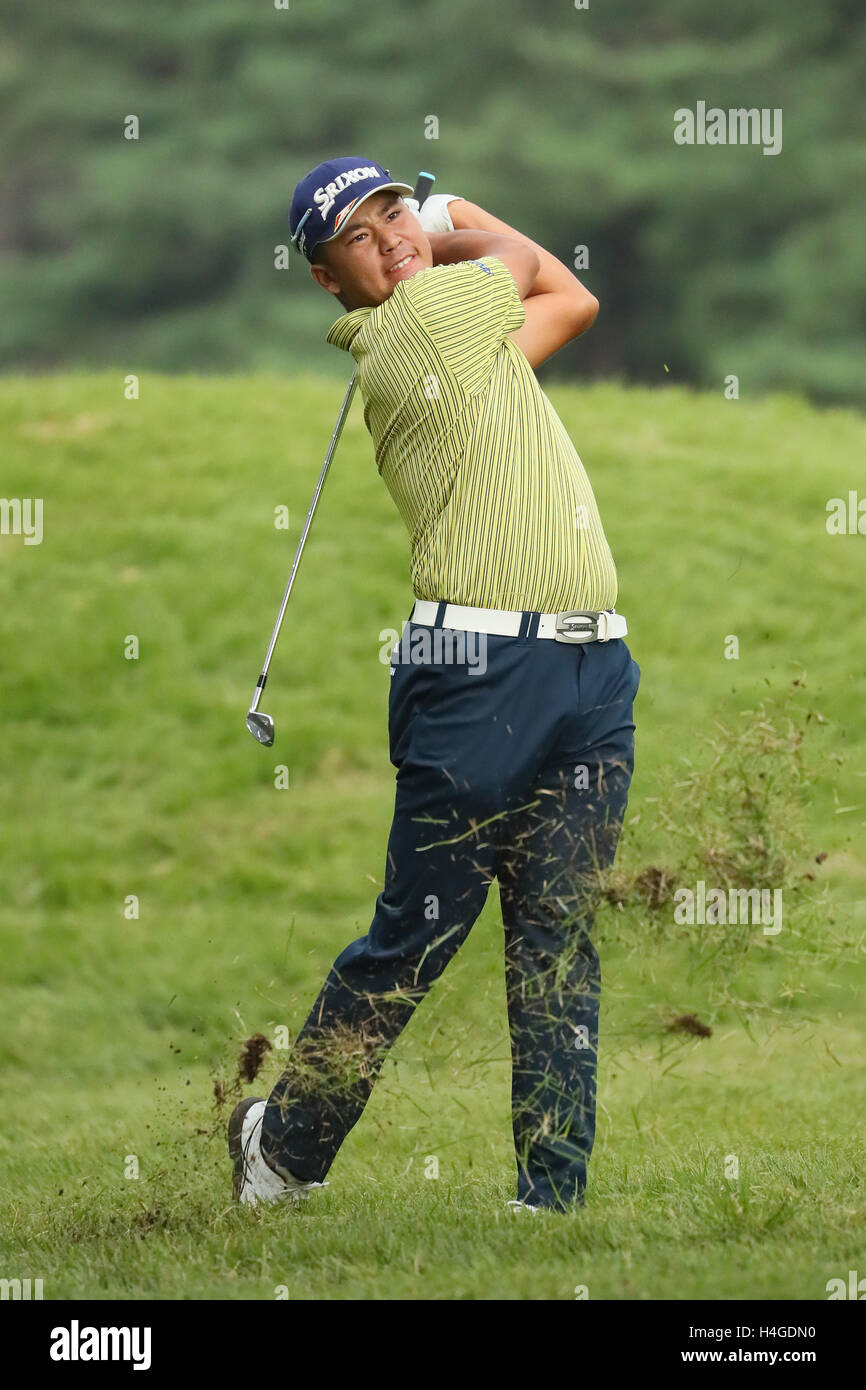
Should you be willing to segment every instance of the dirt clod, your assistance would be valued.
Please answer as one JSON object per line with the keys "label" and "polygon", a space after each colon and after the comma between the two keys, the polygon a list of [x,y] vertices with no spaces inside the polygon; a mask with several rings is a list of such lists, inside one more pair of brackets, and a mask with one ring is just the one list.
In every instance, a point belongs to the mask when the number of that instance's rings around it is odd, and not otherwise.
{"label": "dirt clod", "polygon": [[695,1013],[679,1015],[671,1019],[666,1027],[668,1032],[681,1032],[701,1037],[707,1037],[712,1036],[712,1028],[701,1021]]}
{"label": "dirt clod", "polygon": [[244,1042],[238,1060],[238,1080],[247,1084],[253,1082],[258,1074],[265,1056],[271,1049],[271,1042],[263,1034],[254,1034]]}
{"label": "dirt clod", "polygon": [[674,876],[665,869],[654,866],[648,866],[635,877],[633,887],[638,896],[650,907],[659,907],[672,898],[674,889]]}

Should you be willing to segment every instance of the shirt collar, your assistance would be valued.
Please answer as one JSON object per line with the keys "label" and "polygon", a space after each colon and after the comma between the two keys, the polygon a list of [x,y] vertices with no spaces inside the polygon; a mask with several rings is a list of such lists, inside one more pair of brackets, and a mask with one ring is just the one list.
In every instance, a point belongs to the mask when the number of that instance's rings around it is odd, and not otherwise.
{"label": "shirt collar", "polygon": [[326,341],[330,344],[334,345],[347,351],[351,351],[351,345],[372,311],[372,306],[365,306],[349,312],[340,317],[332,326],[327,335]]}

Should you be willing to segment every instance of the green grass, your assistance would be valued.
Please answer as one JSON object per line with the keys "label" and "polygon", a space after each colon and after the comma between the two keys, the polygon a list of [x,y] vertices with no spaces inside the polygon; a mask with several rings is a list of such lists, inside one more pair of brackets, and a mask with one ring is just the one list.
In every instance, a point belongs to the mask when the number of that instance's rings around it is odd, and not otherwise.
{"label": "green grass", "polygon": [[[549,389],[591,475],[618,567],[631,649],[642,668],[635,782],[617,870],[622,893],[603,902],[596,925],[604,972],[598,1133],[586,1209],[569,1217],[514,1215],[501,931],[495,889],[466,946],[407,1028],[322,1191],[299,1211],[234,1210],[214,1079],[230,1085],[244,1038],[298,1027],[336,953],[367,928],[381,878],[394,789],[386,736],[388,669],[378,660],[381,630],[400,627],[410,608],[406,536],[374,465],[359,405],[353,410],[321,505],[273,669],[267,702],[279,730],[271,753],[254,745],[242,721],[342,392],[327,380],[142,378],[140,401],[123,399],[124,366],[117,374],[0,382],[1,494],[44,498],[44,543],[0,535],[3,730],[0,943],[6,999],[0,1036],[4,1117],[0,1142],[0,1275],[43,1279],[46,1298],[267,1298],[284,1285],[291,1298],[573,1299],[580,1284],[592,1298],[824,1298],[826,1280],[866,1266],[862,1025],[866,916],[863,606],[866,536],[828,537],[825,506],[862,478],[866,423],[852,412],[819,412],[790,397],[734,402],[681,390]],[[628,886],[650,865],[693,884],[702,864],[765,862],[770,851],[784,859],[785,927],[741,942],[673,925],[669,904],[651,906]],[[714,1030],[709,1038],[666,1031],[671,1017],[694,1012]],[[273,1050],[252,1092],[265,1092],[281,1061]],[[127,635],[139,637],[140,659],[123,659]],[[273,527],[278,505],[290,507],[290,530]],[[739,637],[739,660],[723,659],[728,635]],[[288,790],[275,789],[276,766],[288,768]],[[139,1178],[124,1178],[127,1155],[137,1156]],[[728,751],[713,771],[712,737]]]}

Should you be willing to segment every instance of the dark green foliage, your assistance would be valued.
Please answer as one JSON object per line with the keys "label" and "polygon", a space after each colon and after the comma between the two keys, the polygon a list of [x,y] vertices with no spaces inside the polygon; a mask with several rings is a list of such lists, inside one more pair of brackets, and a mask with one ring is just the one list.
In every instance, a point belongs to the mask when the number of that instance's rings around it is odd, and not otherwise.
{"label": "dark green foliage", "polygon": [[[37,369],[72,363],[175,370],[349,366],[322,338],[340,308],[312,284],[305,262],[276,270],[274,248],[287,242],[286,211],[293,182],[322,157],[354,152],[378,158],[405,179],[431,166],[443,191],[463,192],[572,262],[576,245],[590,248],[585,278],[603,306],[591,334],[557,358],[548,375],[619,376],[649,382],[682,380],[720,390],[728,372],[738,375],[743,395],[771,389],[802,390],[821,402],[864,402],[866,387],[860,361],[866,302],[862,272],[866,11],[847,0],[793,8],[783,0],[735,0],[717,10],[682,0],[646,7],[502,1],[494,8],[477,0],[358,7],[345,0],[292,0],[285,10],[266,0],[212,0],[206,4],[89,0],[25,7],[3,0],[0,69],[0,367]],[[709,106],[783,109],[783,151],[766,157],[759,146],[677,146],[673,113],[700,100]],[[140,140],[125,140],[122,126],[129,113],[140,117]],[[427,117],[439,118],[439,139],[424,138]]]}

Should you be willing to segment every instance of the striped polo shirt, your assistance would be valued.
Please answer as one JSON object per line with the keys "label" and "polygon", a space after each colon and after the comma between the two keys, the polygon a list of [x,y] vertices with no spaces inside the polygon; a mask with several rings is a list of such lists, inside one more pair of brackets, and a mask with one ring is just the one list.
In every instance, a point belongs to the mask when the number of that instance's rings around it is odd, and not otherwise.
{"label": "striped polo shirt", "polygon": [[349,311],[331,327],[326,341],[351,352],[356,362],[366,425],[374,443],[377,467],[410,533],[412,586],[416,598],[484,607],[554,612],[570,608],[612,609],[617,595],[617,575],[588,477],[568,435],[524,355],[506,335],[523,324],[526,315],[513,276],[499,258],[488,257],[429,268],[398,284],[382,305]]}

